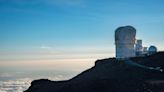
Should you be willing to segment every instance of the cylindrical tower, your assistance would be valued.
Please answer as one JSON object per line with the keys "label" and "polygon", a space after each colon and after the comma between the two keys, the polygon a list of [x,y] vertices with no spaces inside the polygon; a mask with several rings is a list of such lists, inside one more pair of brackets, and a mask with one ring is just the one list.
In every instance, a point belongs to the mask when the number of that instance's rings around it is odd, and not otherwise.
{"label": "cylindrical tower", "polygon": [[120,58],[121,59],[125,58],[134,57],[135,55],[135,51],[134,46],[135,44],[136,30],[134,27],[130,26],[122,26],[124,27],[120,27],[116,29],[115,34],[115,38],[116,52],[116,58]]}

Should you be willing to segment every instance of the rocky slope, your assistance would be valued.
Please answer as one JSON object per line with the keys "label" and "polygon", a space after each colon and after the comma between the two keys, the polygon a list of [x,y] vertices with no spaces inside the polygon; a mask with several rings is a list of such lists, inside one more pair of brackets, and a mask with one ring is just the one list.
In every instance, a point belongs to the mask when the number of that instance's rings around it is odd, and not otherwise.
{"label": "rocky slope", "polygon": [[163,72],[164,66],[164,52],[159,52],[155,54],[150,56],[140,57],[131,58],[130,60],[140,65],[148,67],[149,68],[140,67],[133,65],[135,64],[130,64],[124,61],[127,61],[125,60],[117,60],[114,58],[105,59],[101,60],[97,60],[94,67],[83,72],[71,79],[66,81],[51,81],[46,79],[34,80],[28,90],[24,91],[27,92],[164,92],[164,70]]}

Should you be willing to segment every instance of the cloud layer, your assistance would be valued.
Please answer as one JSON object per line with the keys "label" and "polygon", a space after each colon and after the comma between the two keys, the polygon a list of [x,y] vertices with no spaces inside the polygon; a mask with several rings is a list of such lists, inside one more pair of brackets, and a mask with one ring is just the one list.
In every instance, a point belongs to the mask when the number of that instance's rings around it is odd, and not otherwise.
{"label": "cloud layer", "polygon": [[[22,78],[20,79],[11,80],[5,81],[0,81],[0,92],[22,92],[27,89],[28,89],[28,88],[30,85],[32,80],[35,80],[31,78]],[[58,75],[54,77],[48,77],[48,79],[53,80],[65,80],[69,78],[62,76],[64,75]],[[46,78],[44,77],[37,77],[39,78],[35,78],[35,79]]]}
{"label": "cloud layer", "polygon": [[0,92],[23,92],[23,90],[25,90],[30,86],[31,80],[30,78],[23,78],[25,79],[12,80],[4,81],[0,81]]}

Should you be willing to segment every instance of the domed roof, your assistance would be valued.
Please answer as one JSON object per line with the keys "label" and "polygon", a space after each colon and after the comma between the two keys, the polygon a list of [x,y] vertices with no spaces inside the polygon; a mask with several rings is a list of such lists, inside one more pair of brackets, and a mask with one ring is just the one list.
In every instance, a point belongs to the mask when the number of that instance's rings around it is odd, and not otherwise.
{"label": "domed roof", "polygon": [[135,41],[136,31],[136,29],[134,27],[130,26],[123,26],[118,28],[117,28],[115,32],[115,41],[119,42],[117,41],[125,43],[130,43]]}
{"label": "domed roof", "polygon": [[119,30],[120,31],[124,29],[126,29],[136,32],[136,30],[133,26],[127,25],[129,26],[124,26],[118,27],[116,30],[116,34]]}
{"label": "domed roof", "polygon": [[153,46],[150,46],[148,50],[150,52],[157,52],[157,47]]}

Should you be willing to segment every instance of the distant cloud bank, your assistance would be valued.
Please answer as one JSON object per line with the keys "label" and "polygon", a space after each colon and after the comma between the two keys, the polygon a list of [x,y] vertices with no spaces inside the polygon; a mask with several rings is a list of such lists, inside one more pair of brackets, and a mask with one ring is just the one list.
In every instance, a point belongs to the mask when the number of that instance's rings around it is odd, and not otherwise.
{"label": "distant cloud bank", "polygon": [[[34,79],[30,78],[20,78],[22,79],[10,80],[4,81],[0,81],[0,92],[22,92],[27,89],[29,89],[27,88],[31,85],[31,81],[34,80]],[[52,77],[48,77],[48,79],[53,80],[64,80],[69,78],[62,76],[64,75],[59,75]],[[36,78],[37,79],[44,78],[46,77],[40,77]]]}

